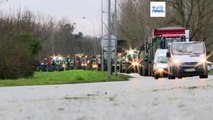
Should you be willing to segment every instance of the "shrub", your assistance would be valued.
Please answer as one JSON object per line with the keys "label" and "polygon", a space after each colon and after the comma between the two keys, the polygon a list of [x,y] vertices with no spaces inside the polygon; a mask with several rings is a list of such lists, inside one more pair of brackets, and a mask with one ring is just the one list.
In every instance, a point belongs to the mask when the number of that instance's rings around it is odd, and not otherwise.
{"label": "shrub", "polygon": [[29,77],[33,75],[33,61],[34,59],[38,54],[41,49],[41,46],[39,40],[32,35],[31,33],[27,32],[20,32],[19,34],[9,37],[7,38],[9,39],[0,39],[1,48],[0,51],[0,57],[1,61],[0,62],[0,79],[16,79],[22,77]]}

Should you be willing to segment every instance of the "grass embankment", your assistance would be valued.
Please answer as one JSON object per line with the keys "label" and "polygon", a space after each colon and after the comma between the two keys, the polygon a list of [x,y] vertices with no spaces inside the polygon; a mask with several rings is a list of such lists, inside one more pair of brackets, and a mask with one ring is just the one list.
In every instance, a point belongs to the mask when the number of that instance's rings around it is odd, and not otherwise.
{"label": "grass embankment", "polygon": [[[78,83],[82,83],[101,82],[108,82],[107,72],[92,71],[76,70],[69,70],[71,71],[55,72],[36,72],[33,77],[29,78],[23,78],[15,80],[0,80],[0,86],[23,86],[40,85],[44,85],[63,84],[67,84]],[[123,81],[128,80],[128,76],[120,74],[116,75],[118,76],[112,75],[111,81]]]}
{"label": "grass embankment", "polygon": [[213,72],[209,72],[209,75],[213,75]]}

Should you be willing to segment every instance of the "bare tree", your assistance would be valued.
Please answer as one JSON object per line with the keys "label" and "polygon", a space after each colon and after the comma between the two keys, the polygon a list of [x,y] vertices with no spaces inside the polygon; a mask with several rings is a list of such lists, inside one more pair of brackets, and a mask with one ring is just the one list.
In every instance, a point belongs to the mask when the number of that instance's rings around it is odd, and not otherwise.
{"label": "bare tree", "polygon": [[146,41],[147,37],[151,35],[152,28],[153,29],[159,27],[165,26],[166,24],[166,18],[151,18],[149,14],[150,4],[150,0],[124,0],[120,5],[121,12],[120,15],[120,26],[119,33],[121,38],[123,39],[127,39],[130,47],[137,47],[142,43]]}
{"label": "bare tree", "polygon": [[201,40],[206,42],[210,41],[208,40],[211,35],[212,28],[213,14],[212,15],[213,9],[213,1],[211,0],[172,0],[174,1],[167,0],[168,7],[169,6],[170,6],[174,9],[170,9],[170,12],[176,13],[174,14],[170,16],[169,15],[170,19],[168,22],[168,24],[175,24],[180,25],[189,29],[190,29],[191,33],[191,38],[194,40]]}

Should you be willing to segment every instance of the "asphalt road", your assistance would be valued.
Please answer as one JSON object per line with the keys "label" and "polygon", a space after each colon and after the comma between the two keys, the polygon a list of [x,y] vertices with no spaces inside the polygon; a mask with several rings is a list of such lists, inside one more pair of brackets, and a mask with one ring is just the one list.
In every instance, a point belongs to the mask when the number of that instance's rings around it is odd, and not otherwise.
{"label": "asphalt road", "polygon": [[150,77],[142,77],[136,74],[131,74],[132,78],[128,81],[120,82],[112,82],[98,83],[82,84],[60,85],[41,86],[19,87],[6,87],[0,88],[0,120],[213,120],[213,76],[209,76],[209,79],[200,80],[198,77],[178,79],[174,80],[162,79],[156,80]]}

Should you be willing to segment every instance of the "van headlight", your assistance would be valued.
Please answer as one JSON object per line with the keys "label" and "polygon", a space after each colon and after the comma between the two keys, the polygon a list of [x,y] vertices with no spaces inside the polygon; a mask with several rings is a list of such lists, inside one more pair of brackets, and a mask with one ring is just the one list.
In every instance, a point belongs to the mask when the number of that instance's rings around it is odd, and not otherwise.
{"label": "van headlight", "polygon": [[178,59],[173,59],[173,63],[176,64],[181,64],[181,61]]}
{"label": "van headlight", "polygon": [[207,61],[205,58],[201,58],[203,59],[200,59],[197,65],[197,66],[202,67],[203,67],[203,64],[204,66]]}
{"label": "van headlight", "polygon": [[200,59],[199,63],[202,64],[206,63],[208,61],[204,58],[203,58],[201,59]]}

